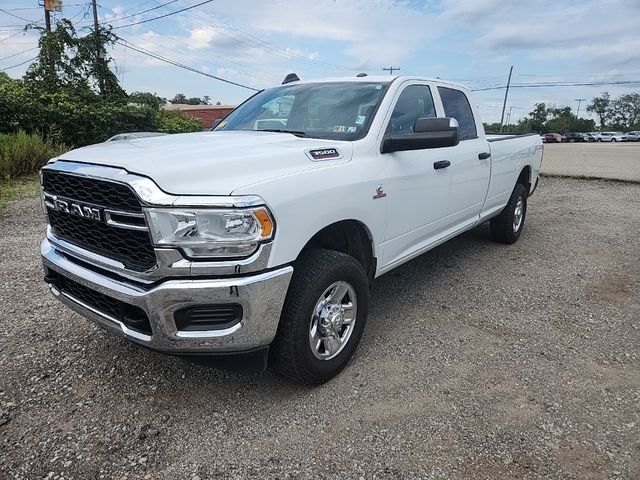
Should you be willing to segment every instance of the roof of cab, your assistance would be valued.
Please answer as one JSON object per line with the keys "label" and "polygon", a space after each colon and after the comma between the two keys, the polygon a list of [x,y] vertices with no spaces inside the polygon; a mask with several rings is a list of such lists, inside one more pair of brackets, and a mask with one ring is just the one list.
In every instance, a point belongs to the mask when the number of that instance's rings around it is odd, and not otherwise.
{"label": "roof of cab", "polygon": [[430,82],[450,85],[460,88],[468,88],[461,84],[437,78],[419,76],[397,75],[370,75],[359,77],[355,76],[343,77],[313,78],[286,83],[287,85],[294,84],[321,83],[343,82],[364,83],[370,82],[389,83],[398,80],[402,81],[409,80]]}

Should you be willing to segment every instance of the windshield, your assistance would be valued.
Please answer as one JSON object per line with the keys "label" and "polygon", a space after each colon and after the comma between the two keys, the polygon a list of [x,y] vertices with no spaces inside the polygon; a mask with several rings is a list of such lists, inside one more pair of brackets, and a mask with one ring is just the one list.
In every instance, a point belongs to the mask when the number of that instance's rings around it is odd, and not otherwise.
{"label": "windshield", "polygon": [[290,132],[299,136],[314,138],[353,141],[362,138],[367,132],[375,111],[386,91],[388,83],[358,82],[335,82],[327,83],[285,85],[260,92],[248,100],[227,116],[214,130],[245,130]]}

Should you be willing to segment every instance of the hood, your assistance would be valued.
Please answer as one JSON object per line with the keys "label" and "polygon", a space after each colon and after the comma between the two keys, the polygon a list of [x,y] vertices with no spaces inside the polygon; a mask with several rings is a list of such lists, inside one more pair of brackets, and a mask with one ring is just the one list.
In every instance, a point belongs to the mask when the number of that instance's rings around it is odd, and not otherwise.
{"label": "hood", "polygon": [[[56,159],[123,168],[129,172],[149,177],[155,181],[161,189],[168,193],[178,195],[229,195],[234,190],[272,178],[290,175],[340,162],[349,161],[354,147],[350,142],[301,138],[289,134],[270,132],[240,131],[221,131],[184,134],[179,134],[110,142],[88,146],[67,152]],[[310,150],[336,148],[341,158],[333,160],[312,161],[306,152]]]}

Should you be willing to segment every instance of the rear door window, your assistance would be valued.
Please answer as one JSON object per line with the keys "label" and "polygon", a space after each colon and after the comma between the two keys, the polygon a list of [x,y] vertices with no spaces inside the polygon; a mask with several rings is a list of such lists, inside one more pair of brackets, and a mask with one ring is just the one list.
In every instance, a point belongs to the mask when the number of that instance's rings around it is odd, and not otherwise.
{"label": "rear door window", "polygon": [[474,116],[468,100],[465,94],[461,91],[444,87],[438,87],[445,113],[445,116],[455,118],[459,125],[459,141],[477,138],[477,131]]}

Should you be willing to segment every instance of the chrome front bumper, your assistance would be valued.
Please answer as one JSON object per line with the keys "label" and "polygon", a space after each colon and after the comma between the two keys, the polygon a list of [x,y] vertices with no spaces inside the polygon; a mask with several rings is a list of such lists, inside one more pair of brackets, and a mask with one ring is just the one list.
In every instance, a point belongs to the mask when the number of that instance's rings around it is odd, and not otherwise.
{"label": "chrome front bumper", "polygon": [[[240,352],[268,345],[275,337],[282,307],[293,271],[290,265],[275,270],[234,278],[168,280],[155,286],[145,288],[101,274],[70,260],[45,239],[41,246],[43,265],[60,275],[86,287],[119,301],[141,308],[147,314],[153,334],[147,335],[129,328],[119,320],[50,284],[51,292],[70,308],[105,328],[119,333],[131,340],[156,350],[175,354]],[[178,331],[174,319],[174,312],[184,307],[215,303],[237,303],[243,306],[243,317],[240,322],[225,330],[193,331]]]}

